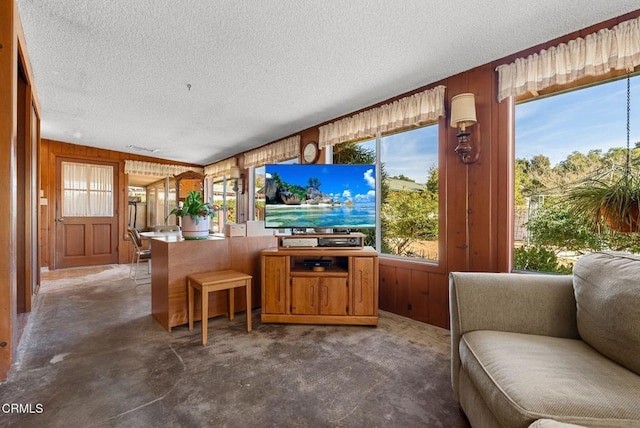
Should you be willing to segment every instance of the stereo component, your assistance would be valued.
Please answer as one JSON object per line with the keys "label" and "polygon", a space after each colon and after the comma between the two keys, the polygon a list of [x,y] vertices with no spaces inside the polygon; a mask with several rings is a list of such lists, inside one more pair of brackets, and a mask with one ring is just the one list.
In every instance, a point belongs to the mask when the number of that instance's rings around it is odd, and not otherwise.
{"label": "stereo component", "polygon": [[326,249],[330,248],[351,249],[359,250],[364,248],[366,236],[361,233],[355,232],[348,234],[329,234],[287,235],[278,237],[278,248],[287,249],[296,248],[317,249]]}
{"label": "stereo component", "polygon": [[332,262],[331,260],[327,259],[306,259],[303,261],[303,265],[308,268],[321,267],[327,267],[331,266]]}
{"label": "stereo component", "polygon": [[354,236],[352,237],[324,237],[318,238],[318,247],[362,247],[363,245],[362,238]]}
{"label": "stereo component", "polygon": [[318,247],[318,238],[306,237],[307,238],[297,237],[281,237],[281,246],[286,247]]}

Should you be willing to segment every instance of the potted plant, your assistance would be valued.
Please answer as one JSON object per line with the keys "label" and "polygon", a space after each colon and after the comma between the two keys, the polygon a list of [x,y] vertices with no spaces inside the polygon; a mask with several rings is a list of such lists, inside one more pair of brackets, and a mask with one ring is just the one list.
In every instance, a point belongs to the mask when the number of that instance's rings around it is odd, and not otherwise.
{"label": "potted plant", "polygon": [[640,178],[626,171],[623,175],[609,182],[599,179],[592,179],[573,189],[569,195],[569,200],[572,207],[579,212],[585,215],[592,225],[596,227],[604,222],[614,231],[629,233],[634,232],[640,232],[639,214],[640,188]]}
{"label": "potted plant", "polygon": [[210,217],[214,215],[218,208],[210,203],[202,200],[201,192],[196,191],[190,191],[182,204],[172,210],[168,215],[174,215],[181,218],[181,226],[182,236],[186,239],[207,239],[209,232],[209,227]]}
{"label": "potted plant", "polygon": [[572,207],[584,215],[596,229],[603,221],[614,231],[627,233],[640,232],[639,214],[640,188],[640,179],[636,170],[632,170],[632,165],[630,143],[631,94],[630,87],[630,73],[627,73],[626,122],[626,162],[623,170],[609,180],[605,180],[601,178],[592,178],[571,190],[569,194],[569,201]]}

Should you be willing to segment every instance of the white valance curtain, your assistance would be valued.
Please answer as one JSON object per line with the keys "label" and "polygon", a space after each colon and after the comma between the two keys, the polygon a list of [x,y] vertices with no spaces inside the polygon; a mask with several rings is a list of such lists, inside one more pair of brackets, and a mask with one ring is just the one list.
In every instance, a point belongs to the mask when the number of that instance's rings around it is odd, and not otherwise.
{"label": "white valance curtain", "polygon": [[224,175],[228,175],[231,169],[232,168],[237,166],[237,161],[235,157],[233,157],[208,165],[204,167],[204,175],[208,177],[219,177]]}
{"label": "white valance curtain", "polygon": [[125,160],[125,174],[147,175],[164,177],[169,176],[173,176],[190,170],[203,174],[203,168],[199,167],[192,167],[157,163],[129,160]]}
{"label": "white valance curtain", "polygon": [[300,136],[296,135],[267,145],[245,153],[244,158],[244,168],[260,166],[270,163],[275,163],[294,158],[299,157],[300,153]]}
{"label": "white valance curtain", "polygon": [[386,104],[328,124],[319,128],[319,147],[330,146],[344,142],[374,136],[378,131],[387,132],[413,125],[417,125],[436,120],[445,114],[444,100],[445,86],[440,86],[397,100],[390,104]]}
{"label": "white valance curtain", "polygon": [[539,91],[552,85],[569,83],[586,76],[596,76],[606,74],[612,69],[618,70],[632,69],[640,64],[640,17],[635,19],[623,22],[610,29],[603,29],[595,33],[590,34],[583,38],[578,38],[529,56],[525,58],[518,58],[513,63],[501,65],[495,68],[499,75],[498,102],[510,96],[517,96],[530,91]]}

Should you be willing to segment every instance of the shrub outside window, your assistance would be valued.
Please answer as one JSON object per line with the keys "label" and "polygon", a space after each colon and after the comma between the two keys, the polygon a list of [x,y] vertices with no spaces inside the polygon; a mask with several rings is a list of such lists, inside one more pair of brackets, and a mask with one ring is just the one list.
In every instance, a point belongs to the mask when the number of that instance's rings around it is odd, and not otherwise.
{"label": "shrub outside window", "polygon": [[[516,105],[515,168],[514,269],[558,273],[570,273],[575,262],[582,254],[602,250],[617,250],[640,253],[639,233],[618,233],[602,222],[594,226],[571,202],[570,195],[573,189],[594,179],[604,182],[614,179],[625,169],[627,152],[626,146],[627,80],[623,78],[558,94],[531,99]],[[640,171],[640,117],[637,106],[640,99],[640,75],[635,75],[630,78],[631,120],[630,147],[630,163],[632,175],[637,176]]]}
{"label": "shrub outside window", "polygon": [[380,253],[393,256],[431,261],[438,261],[439,211],[438,186],[438,125],[434,124],[391,134],[372,139],[356,142],[349,142],[334,146],[334,163],[379,163],[380,186],[377,195],[381,202],[378,214],[380,231],[379,238],[380,242],[376,242],[374,230],[361,230],[368,235],[367,244],[374,246]]}

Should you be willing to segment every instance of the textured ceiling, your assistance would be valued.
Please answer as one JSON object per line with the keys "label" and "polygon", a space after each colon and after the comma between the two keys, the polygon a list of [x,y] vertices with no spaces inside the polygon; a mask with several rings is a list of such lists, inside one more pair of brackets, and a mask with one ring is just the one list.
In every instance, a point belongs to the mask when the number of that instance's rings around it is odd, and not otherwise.
{"label": "textured ceiling", "polygon": [[[99,1],[73,0],[17,0],[42,109],[42,137],[66,142],[204,165],[289,135],[309,127],[582,28],[637,9],[639,0],[496,0],[492,1],[362,0],[339,1],[261,0],[121,0]],[[153,154],[134,147],[154,149]]]}

